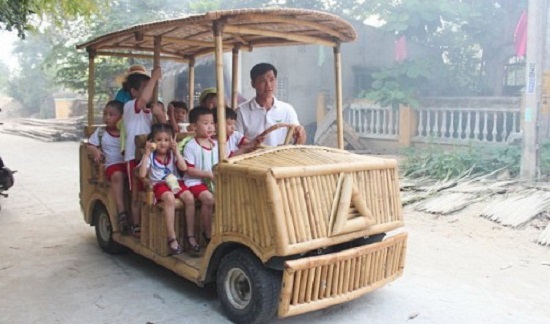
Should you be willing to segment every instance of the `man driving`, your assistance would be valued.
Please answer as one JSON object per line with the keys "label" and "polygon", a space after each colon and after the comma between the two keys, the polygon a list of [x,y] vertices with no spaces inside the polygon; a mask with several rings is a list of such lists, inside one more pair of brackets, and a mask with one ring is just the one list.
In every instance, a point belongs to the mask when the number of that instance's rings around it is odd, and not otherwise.
{"label": "man driving", "polygon": [[[281,123],[289,123],[298,125],[294,130],[293,136],[297,144],[303,144],[306,140],[306,135],[304,127],[300,126],[296,112],[291,105],[275,98],[274,94],[277,84],[277,70],[272,64],[266,63],[259,63],[250,70],[251,83],[256,92],[255,97],[242,104],[237,111],[237,130],[245,135],[245,137],[252,139],[259,135],[270,126]],[[283,144],[287,133],[287,128],[281,128],[267,134],[263,143],[270,146],[275,146]]]}

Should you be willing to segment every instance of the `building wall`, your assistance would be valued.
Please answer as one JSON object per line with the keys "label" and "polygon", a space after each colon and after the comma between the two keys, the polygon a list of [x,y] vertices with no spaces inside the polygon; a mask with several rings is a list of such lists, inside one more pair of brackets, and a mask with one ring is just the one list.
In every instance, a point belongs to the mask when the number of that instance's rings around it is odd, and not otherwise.
{"label": "building wall", "polygon": [[[274,48],[259,48],[251,52],[242,52],[242,93],[245,98],[252,98],[255,93],[250,81],[249,71],[256,63],[268,62],[274,65],[278,70],[279,86],[287,84],[285,88],[279,90],[277,97],[292,104],[296,108],[301,124],[306,125],[316,120],[316,109],[317,95],[321,92],[326,93],[332,98],[335,92],[334,59],[332,48],[312,45],[308,46],[293,46]],[[343,97],[345,101],[355,98],[360,91],[370,88],[370,82],[366,81],[360,84],[362,74],[369,79],[371,73],[380,67],[390,65],[393,60],[393,39],[371,27],[363,25],[355,27],[359,35],[355,42],[342,44],[342,67]]]}

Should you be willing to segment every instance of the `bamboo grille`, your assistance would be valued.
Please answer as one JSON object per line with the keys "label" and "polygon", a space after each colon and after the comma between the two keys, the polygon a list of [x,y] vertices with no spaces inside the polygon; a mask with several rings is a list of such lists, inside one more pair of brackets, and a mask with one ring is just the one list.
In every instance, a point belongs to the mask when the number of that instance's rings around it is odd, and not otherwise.
{"label": "bamboo grille", "polygon": [[[339,173],[329,175],[279,179],[277,183],[278,189],[283,199],[283,210],[290,244],[298,243],[330,236],[330,220],[333,198],[336,193]],[[371,210],[374,217],[375,225],[402,221],[401,203],[399,195],[399,189],[396,169],[387,169],[385,170],[368,170],[353,173],[353,180],[360,194]],[[361,216],[354,207],[350,206],[348,213],[348,220]]]}
{"label": "bamboo grille", "polygon": [[299,314],[337,304],[343,300],[353,299],[384,285],[403,273],[407,234],[403,233],[379,243],[365,246],[337,253],[293,261],[287,261],[284,274],[279,313],[281,317]]}

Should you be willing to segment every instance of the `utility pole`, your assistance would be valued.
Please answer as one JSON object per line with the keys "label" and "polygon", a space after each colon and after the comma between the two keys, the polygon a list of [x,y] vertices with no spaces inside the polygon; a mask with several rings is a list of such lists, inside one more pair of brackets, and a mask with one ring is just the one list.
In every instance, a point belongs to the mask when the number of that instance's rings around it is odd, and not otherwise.
{"label": "utility pole", "polygon": [[523,111],[523,141],[520,173],[521,177],[532,179],[539,175],[538,164],[538,153],[539,147],[538,134],[539,122],[538,117],[541,104],[541,93],[543,62],[543,57],[546,17],[547,0],[529,0],[528,5],[528,21],[526,65],[526,72],[525,105]]}

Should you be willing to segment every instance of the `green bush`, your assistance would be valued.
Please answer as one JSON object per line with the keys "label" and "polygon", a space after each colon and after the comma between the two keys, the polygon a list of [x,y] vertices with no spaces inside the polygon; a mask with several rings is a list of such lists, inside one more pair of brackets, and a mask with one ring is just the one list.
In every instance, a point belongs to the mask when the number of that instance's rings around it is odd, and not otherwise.
{"label": "green bush", "polygon": [[[438,179],[447,179],[457,177],[467,172],[471,174],[485,174],[503,168],[507,168],[513,177],[519,173],[521,154],[520,148],[516,146],[500,146],[496,147],[471,145],[467,147],[457,147],[447,150],[435,145],[430,145],[424,149],[412,148],[405,150],[406,161],[401,167],[404,176],[411,177],[426,177]],[[550,142],[547,163],[550,170]]]}

